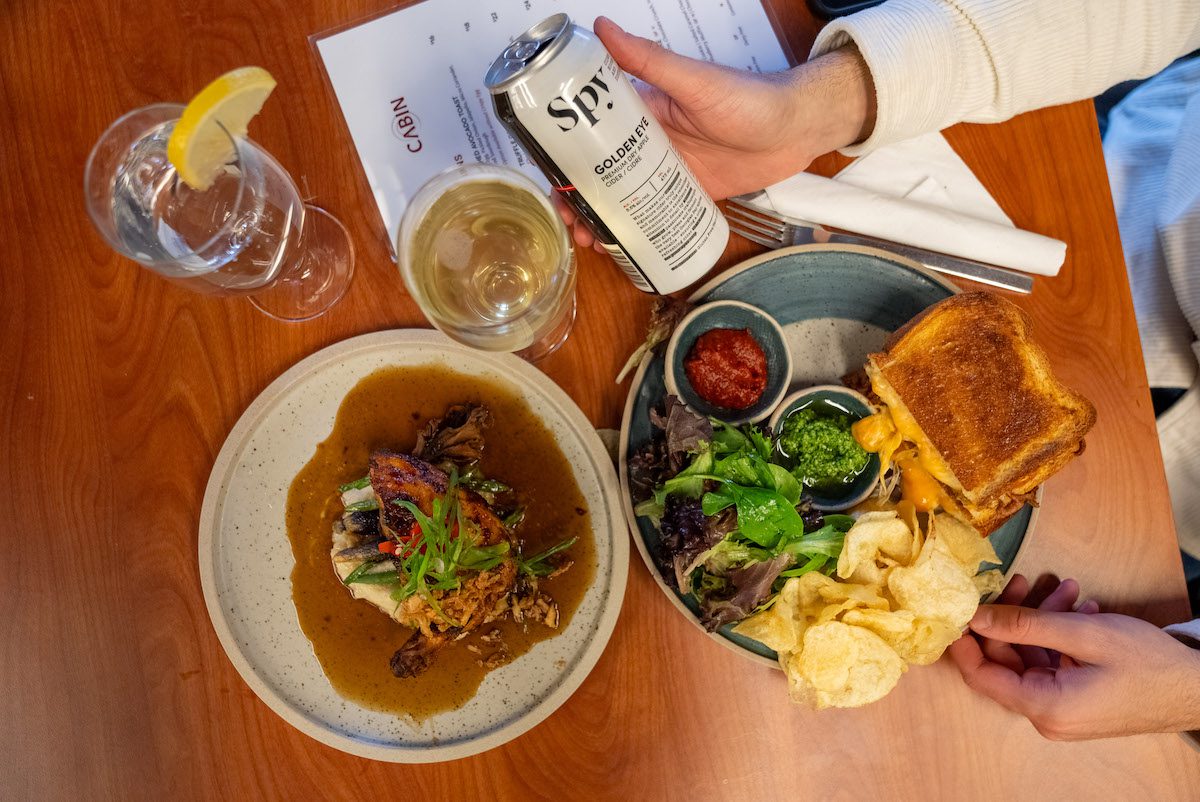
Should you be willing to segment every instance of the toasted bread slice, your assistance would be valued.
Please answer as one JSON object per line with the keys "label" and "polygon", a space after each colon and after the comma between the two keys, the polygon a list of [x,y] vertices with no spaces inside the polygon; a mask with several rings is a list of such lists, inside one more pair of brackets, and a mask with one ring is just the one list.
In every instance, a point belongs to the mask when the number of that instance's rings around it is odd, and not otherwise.
{"label": "toasted bread slice", "polygon": [[884,353],[870,354],[867,369],[877,396],[888,406],[900,430],[924,452],[936,468],[931,472],[958,496],[978,528],[986,533],[1019,509],[1027,496],[1084,448],[1084,436],[1095,422],[1096,412],[1090,401],[1055,379],[1045,353],[1030,337],[1030,319],[1013,303],[985,292],[959,294],[934,305],[892,336]]}

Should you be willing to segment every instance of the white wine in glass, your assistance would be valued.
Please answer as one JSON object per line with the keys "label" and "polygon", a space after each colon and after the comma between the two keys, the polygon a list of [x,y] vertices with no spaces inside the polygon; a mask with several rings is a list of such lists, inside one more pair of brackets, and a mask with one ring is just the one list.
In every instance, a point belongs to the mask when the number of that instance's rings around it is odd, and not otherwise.
{"label": "white wine in glass", "polygon": [[574,321],[575,257],[566,228],[540,189],[521,173],[503,167],[481,164],[453,168],[433,178],[414,195],[401,222],[397,246],[401,271],[407,287],[431,322],[450,337],[482,350],[515,352],[532,362],[549,355],[567,339]]}

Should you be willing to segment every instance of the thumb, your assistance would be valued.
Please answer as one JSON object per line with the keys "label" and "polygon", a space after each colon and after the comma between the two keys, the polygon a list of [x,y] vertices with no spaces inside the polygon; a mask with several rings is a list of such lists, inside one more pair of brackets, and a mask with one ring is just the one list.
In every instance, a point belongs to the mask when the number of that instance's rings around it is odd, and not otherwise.
{"label": "thumb", "polygon": [[641,80],[658,88],[684,105],[706,84],[705,73],[721,69],[708,62],[690,58],[674,53],[656,42],[626,32],[609,18],[602,16],[595,20],[594,31],[621,69]]}
{"label": "thumb", "polygon": [[978,609],[969,626],[975,632],[987,638],[1004,642],[1048,648],[1082,660],[1090,660],[1103,656],[1104,639],[1092,615],[1070,612],[1050,612],[1020,606],[1002,605],[983,605]]}

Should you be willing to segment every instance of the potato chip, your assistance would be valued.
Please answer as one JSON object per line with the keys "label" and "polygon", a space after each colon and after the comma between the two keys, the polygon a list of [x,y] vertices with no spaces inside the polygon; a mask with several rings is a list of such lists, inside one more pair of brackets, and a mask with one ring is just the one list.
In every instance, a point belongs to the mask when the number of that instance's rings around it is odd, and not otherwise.
{"label": "potato chip", "polygon": [[793,697],[812,703],[816,709],[831,707],[858,707],[878,700],[890,692],[906,669],[905,663],[886,642],[870,630],[834,621],[810,627],[805,633],[801,653],[790,658],[786,666],[793,689]]}
{"label": "potato chip", "polygon": [[950,645],[962,636],[962,628],[945,621],[916,619],[912,634],[908,640],[900,644],[897,650],[908,663],[916,665],[928,665],[936,662]]}
{"label": "potato chip", "polygon": [[939,548],[927,546],[917,564],[910,567],[897,567],[888,575],[888,588],[900,609],[910,610],[919,618],[944,621],[961,630],[974,614],[978,605],[979,595],[972,579],[973,573]]}
{"label": "potato chip", "polygon": [[924,540],[924,534],[920,527],[915,505],[910,501],[902,500],[896,503],[897,514],[905,523],[912,533],[912,546],[909,557],[904,560],[904,564],[909,565],[916,560],[920,553]]}
{"label": "potato chip", "polygon": [[889,608],[889,603],[880,593],[883,586],[865,585],[835,582],[831,580],[829,584],[819,588],[818,592],[822,599],[830,603],[837,603],[852,600],[859,606],[885,610]]}
{"label": "potato chip", "polygon": [[841,618],[844,623],[869,629],[890,645],[907,664],[926,665],[935,662],[950,644],[961,635],[962,631],[945,622],[918,619],[911,611],[850,610]]}
{"label": "potato chip", "polygon": [[790,579],[785,584],[779,596],[785,600],[796,614],[810,614],[814,618],[825,605],[825,601],[819,592],[820,588],[832,586],[838,584],[835,580],[816,571],[812,571],[799,577]]}
{"label": "potato chip", "polygon": [[1002,591],[1007,583],[1007,578],[997,569],[993,569],[976,575],[973,579],[975,585],[981,599],[987,599]]}
{"label": "potato chip", "polygon": [[[773,607],[736,625],[735,632],[758,640],[776,651],[789,680],[789,695],[794,701],[817,708],[859,706],[877,700],[890,691],[908,665],[927,665],[939,659],[976,611],[980,596],[997,592],[1006,582],[998,570],[975,575],[981,562],[999,562],[990,544],[968,525],[946,513],[919,518],[914,507],[901,502],[894,511],[864,513],[847,534],[837,568],[838,580],[815,571],[786,581]],[[921,532],[920,520],[928,521],[928,532]]]}
{"label": "potato chip", "polygon": [[912,632],[916,616],[911,611],[903,610],[892,611],[888,610],[864,609],[855,609],[847,612],[842,619],[844,623],[869,629],[891,644],[908,635]]}
{"label": "potato chip", "polygon": [[857,585],[883,588],[886,584],[886,578],[888,571],[888,566],[882,566],[878,560],[865,560],[857,565],[849,576],[844,578],[847,583]]}
{"label": "potato chip", "polygon": [[912,552],[913,533],[895,511],[867,512],[859,516],[845,536],[844,544],[837,565],[837,576],[843,579],[852,578],[860,566],[874,561],[880,554],[899,560],[908,560]]}
{"label": "potato chip", "polygon": [[797,650],[804,630],[804,621],[796,618],[790,605],[785,602],[781,596],[772,607],[747,618],[742,621],[733,628],[733,632],[758,641],[779,653],[791,652]]}
{"label": "potato chip", "polygon": [[788,679],[788,688],[789,696],[794,703],[801,704],[813,709],[820,709],[816,690],[801,672],[802,659],[800,653],[793,653],[781,654],[779,661]]}
{"label": "potato chip", "polygon": [[838,603],[832,603],[823,608],[816,619],[816,624],[825,623],[832,620],[835,620],[845,612],[861,609],[875,609],[873,608],[864,608],[864,602],[860,599],[851,598]]}
{"label": "potato chip", "polygon": [[966,523],[948,514],[933,515],[930,522],[930,537],[939,541],[947,548],[951,556],[973,574],[979,570],[981,563],[999,564],[1001,562],[989,540],[979,535],[978,531]]}

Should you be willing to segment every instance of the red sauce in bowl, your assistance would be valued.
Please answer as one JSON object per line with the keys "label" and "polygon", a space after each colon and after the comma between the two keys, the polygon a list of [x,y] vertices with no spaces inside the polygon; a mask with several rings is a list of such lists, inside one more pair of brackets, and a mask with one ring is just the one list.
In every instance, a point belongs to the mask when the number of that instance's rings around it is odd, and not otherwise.
{"label": "red sauce in bowl", "polygon": [[708,330],[697,339],[684,359],[684,367],[687,378],[696,393],[708,404],[732,410],[744,410],[756,404],[764,393],[767,383],[767,368],[765,352],[747,329],[717,329]]}

